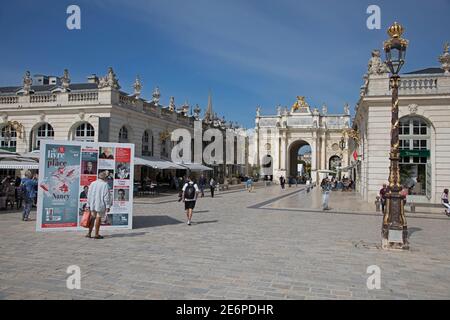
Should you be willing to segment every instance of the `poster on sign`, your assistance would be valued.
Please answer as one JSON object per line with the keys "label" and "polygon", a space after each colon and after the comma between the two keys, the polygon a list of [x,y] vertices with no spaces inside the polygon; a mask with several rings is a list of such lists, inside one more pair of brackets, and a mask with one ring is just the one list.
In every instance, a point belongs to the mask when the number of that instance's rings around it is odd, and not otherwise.
{"label": "poster on sign", "polygon": [[101,222],[106,229],[132,229],[133,194],[134,152],[134,144],[129,144],[56,141],[43,141],[41,145],[41,151],[40,155],[36,231],[61,230],[81,230],[80,222],[83,213],[89,210],[89,189],[91,184],[96,181],[100,172],[106,172],[108,186],[110,190],[110,211]]}

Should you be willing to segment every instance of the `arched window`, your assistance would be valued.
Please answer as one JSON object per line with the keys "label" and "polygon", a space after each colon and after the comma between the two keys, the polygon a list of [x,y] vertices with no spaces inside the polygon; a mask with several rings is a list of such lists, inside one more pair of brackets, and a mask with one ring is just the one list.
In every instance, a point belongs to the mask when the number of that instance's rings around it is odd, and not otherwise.
{"label": "arched window", "polygon": [[119,132],[119,143],[124,143],[128,142],[128,129],[124,126],[123,125]]}
{"label": "arched window", "polygon": [[5,150],[14,152],[16,151],[17,139],[17,133],[15,129],[10,125],[5,125],[7,126],[2,127],[0,137],[0,148]]}
{"label": "arched window", "polygon": [[430,156],[431,142],[430,135],[431,127],[426,121],[421,118],[408,116],[401,119],[399,124],[400,154],[400,174],[401,184],[408,187],[413,195],[426,195],[431,196],[431,182],[427,174],[431,169]]}
{"label": "arched window", "polygon": [[53,140],[54,138],[54,132],[53,128],[50,124],[46,123],[44,123],[34,129],[32,133],[31,150],[36,150],[40,149],[41,141],[46,140]]}
{"label": "arched window", "polygon": [[336,155],[330,157],[329,162],[329,170],[334,171],[338,170],[337,169],[337,168],[341,167],[342,162],[340,157]]}
{"label": "arched window", "polygon": [[145,130],[143,135],[142,138],[142,155],[145,156],[153,156],[153,135],[151,131],[147,130]]}
{"label": "arched window", "polygon": [[75,128],[73,136],[73,140],[79,141],[90,142],[94,142],[95,131],[93,126],[89,123],[86,122],[81,124]]}

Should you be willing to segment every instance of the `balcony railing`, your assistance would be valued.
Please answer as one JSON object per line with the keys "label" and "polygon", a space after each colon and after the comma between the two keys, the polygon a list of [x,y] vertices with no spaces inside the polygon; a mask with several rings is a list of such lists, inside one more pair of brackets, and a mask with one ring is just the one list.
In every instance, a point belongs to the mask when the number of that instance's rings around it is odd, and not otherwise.
{"label": "balcony railing", "polygon": [[125,105],[134,106],[136,103],[136,99],[133,97],[128,96],[124,95],[120,95],[119,98],[119,100],[120,104]]}
{"label": "balcony railing", "polygon": [[417,77],[411,78],[403,77],[400,82],[399,90],[403,91],[403,94],[414,93],[431,93],[437,91],[438,85],[438,79],[431,77]]}
{"label": "balcony railing", "polygon": [[18,96],[2,96],[4,97],[0,97],[0,104],[17,104],[18,102]]}
{"label": "balcony railing", "polygon": [[98,92],[84,92],[82,93],[70,93],[68,96],[68,101],[71,102],[90,101],[97,101],[98,99]]}
{"label": "balcony railing", "polygon": [[48,94],[44,95],[31,95],[30,98],[30,103],[44,103],[55,102],[57,98],[56,94]]}

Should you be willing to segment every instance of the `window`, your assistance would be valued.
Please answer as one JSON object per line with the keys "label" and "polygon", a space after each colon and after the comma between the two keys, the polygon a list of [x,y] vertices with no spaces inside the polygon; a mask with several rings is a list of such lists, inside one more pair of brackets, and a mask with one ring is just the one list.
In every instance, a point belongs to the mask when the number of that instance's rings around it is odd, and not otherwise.
{"label": "window", "polygon": [[17,141],[17,133],[15,129],[11,126],[10,125],[6,125],[1,129],[0,140],[0,148],[5,150],[14,152],[16,151]]}
{"label": "window", "polygon": [[145,156],[153,156],[153,135],[151,131],[147,130],[145,130],[143,135],[142,138],[142,155]]}
{"label": "window", "polygon": [[429,180],[428,182],[427,172],[429,164],[430,151],[430,127],[423,119],[416,117],[405,117],[400,120],[400,146],[400,172],[401,184],[410,188],[412,194],[421,195],[431,194],[431,190],[426,190],[432,187]]}
{"label": "window", "polygon": [[168,150],[167,147],[167,141],[166,139],[162,139],[161,142],[161,157],[163,157],[168,158],[169,156]]}
{"label": "window", "polygon": [[75,129],[74,135],[73,139],[77,141],[92,142],[94,142],[95,131],[92,125],[86,122],[81,124],[77,127]]}
{"label": "window", "polygon": [[33,134],[32,141],[32,150],[36,150],[40,149],[40,147],[41,141],[46,140],[50,140],[54,139],[54,132],[53,128],[50,124],[46,123],[44,123],[34,130],[32,134]]}
{"label": "window", "polygon": [[123,125],[119,132],[119,143],[124,143],[128,142],[128,129],[124,126]]}

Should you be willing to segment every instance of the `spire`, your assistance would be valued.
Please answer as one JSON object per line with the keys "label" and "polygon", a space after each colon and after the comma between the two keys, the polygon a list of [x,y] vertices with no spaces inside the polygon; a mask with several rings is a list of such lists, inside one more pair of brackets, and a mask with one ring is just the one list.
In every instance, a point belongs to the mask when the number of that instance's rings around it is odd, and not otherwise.
{"label": "spire", "polygon": [[208,99],[208,104],[207,109],[204,116],[205,120],[210,121],[212,120],[213,116],[212,103],[211,92],[209,92]]}

